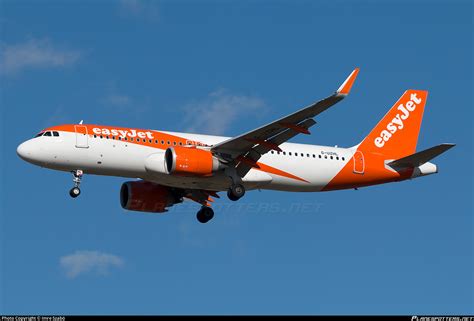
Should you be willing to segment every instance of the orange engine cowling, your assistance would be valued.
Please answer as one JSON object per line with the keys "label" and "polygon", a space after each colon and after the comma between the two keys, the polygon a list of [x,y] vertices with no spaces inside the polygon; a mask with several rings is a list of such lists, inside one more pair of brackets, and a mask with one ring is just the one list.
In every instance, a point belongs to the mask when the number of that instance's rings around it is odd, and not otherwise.
{"label": "orange engine cowling", "polygon": [[169,188],[164,186],[144,181],[130,181],[122,184],[120,195],[120,201],[122,208],[129,210],[135,211],[159,213],[167,211],[167,207],[170,207],[175,204],[182,202],[182,198]]}
{"label": "orange engine cowling", "polygon": [[165,169],[168,174],[173,174],[187,176],[211,176],[216,171],[224,167],[216,157],[209,151],[192,147],[181,147],[171,147],[166,150],[165,155]]}

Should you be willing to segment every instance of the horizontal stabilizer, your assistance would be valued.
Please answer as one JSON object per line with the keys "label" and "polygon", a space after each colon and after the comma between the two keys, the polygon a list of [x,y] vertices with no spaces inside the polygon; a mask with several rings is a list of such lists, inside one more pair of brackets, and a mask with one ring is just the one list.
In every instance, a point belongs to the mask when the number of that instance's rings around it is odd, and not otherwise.
{"label": "horizontal stabilizer", "polygon": [[422,151],[416,153],[393,161],[387,164],[392,167],[404,168],[405,167],[412,167],[412,168],[420,166],[424,164],[455,146],[455,144],[441,144],[436,146],[435,146]]}

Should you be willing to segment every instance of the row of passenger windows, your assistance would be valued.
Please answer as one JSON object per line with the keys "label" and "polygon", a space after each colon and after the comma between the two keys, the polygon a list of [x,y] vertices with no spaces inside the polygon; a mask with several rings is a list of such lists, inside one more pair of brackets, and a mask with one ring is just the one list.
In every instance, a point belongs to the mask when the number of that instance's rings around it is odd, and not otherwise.
{"label": "row of passenger windows", "polygon": [[279,154],[292,156],[293,155],[297,157],[304,157],[311,158],[309,157],[316,158],[317,155],[319,159],[325,158],[323,159],[329,159],[334,160],[332,159],[339,160],[341,159],[343,162],[345,159],[345,157],[342,157],[330,155],[324,155],[324,158],[320,153],[319,155],[306,153],[288,152],[282,151],[284,152],[279,152],[271,151],[271,154],[276,154],[281,155]]}
{"label": "row of passenger windows", "polygon": [[184,144],[181,142],[178,143],[175,141],[172,142],[170,141],[165,142],[164,140],[158,141],[160,140],[156,140],[148,139],[150,140],[145,139],[135,138],[137,139],[124,137],[125,138],[120,137],[120,136],[116,138],[115,136],[110,136],[97,135],[93,135],[94,138],[101,138],[116,140],[130,141],[133,142],[133,141],[146,143],[146,142],[158,144],[161,142],[161,143],[163,146],[166,142],[167,145],[171,145],[171,144],[175,146],[178,145],[182,146]]}
{"label": "row of passenger windows", "polygon": [[45,131],[47,132],[42,132],[36,135],[35,138],[38,137],[43,136],[47,136],[52,137],[50,136],[59,137],[59,132],[55,131]]}
{"label": "row of passenger windows", "polygon": [[[158,140],[144,139],[136,138],[134,141],[134,138],[129,138],[125,137],[123,138],[119,136],[117,140],[142,142],[146,143],[146,142],[158,144],[160,143],[163,145],[167,144],[168,145],[172,145],[177,146],[175,145],[183,146],[182,142],[170,141]],[[294,156],[309,157],[316,158],[316,154],[312,154],[306,153],[308,154],[293,152],[295,153],[289,152],[288,153],[289,156],[295,155]],[[344,161],[346,157],[332,156],[324,155],[324,159],[331,159],[340,160]],[[93,135],[94,138],[109,139],[115,140],[116,138],[115,136]],[[287,152],[279,152],[271,151],[271,154],[278,154],[287,155]],[[318,159],[323,159],[322,155],[318,155]]]}

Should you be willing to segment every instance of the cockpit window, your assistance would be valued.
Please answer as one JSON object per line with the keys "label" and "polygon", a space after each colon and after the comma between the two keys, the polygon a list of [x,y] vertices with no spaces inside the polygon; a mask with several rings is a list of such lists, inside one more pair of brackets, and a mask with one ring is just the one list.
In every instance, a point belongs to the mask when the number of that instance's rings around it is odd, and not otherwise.
{"label": "cockpit window", "polygon": [[52,136],[57,137],[61,136],[59,134],[59,132],[55,131],[48,131],[44,132],[41,132],[36,135],[35,138],[38,137],[42,136],[46,136],[50,137]]}

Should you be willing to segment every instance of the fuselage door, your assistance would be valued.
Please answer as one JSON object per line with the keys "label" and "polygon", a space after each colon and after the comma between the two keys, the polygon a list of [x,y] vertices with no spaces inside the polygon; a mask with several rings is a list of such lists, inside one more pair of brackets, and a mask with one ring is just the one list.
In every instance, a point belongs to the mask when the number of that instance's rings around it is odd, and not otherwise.
{"label": "fuselage door", "polygon": [[78,148],[88,148],[88,136],[87,127],[85,126],[79,125],[75,125],[76,139],[76,145],[74,145]]}
{"label": "fuselage door", "polygon": [[353,172],[357,174],[364,174],[365,165],[364,160],[364,156],[362,152],[360,151],[356,151],[353,158],[354,162],[354,167]]}

